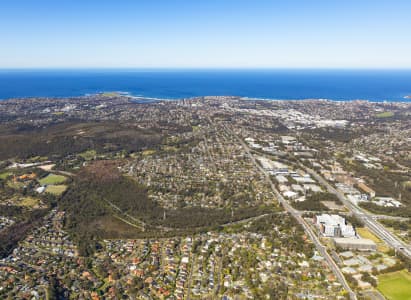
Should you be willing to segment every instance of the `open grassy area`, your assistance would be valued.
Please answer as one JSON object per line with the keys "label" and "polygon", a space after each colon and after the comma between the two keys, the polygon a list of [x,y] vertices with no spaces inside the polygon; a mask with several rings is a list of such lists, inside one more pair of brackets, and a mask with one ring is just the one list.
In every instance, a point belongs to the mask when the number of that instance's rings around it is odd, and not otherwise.
{"label": "open grassy area", "polygon": [[104,236],[109,239],[117,237],[119,235],[125,235],[125,237],[132,238],[135,232],[140,232],[140,230],[135,227],[128,224],[119,218],[115,216],[105,216],[98,218],[92,222],[90,226],[100,230],[105,233]]}
{"label": "open grassy area", "polygon": [[67,178],[65,176],[53,174],[50,174],[45,177],[39,180],[40,184],[43,185],[53,185],[60,184],[66,181]]}
{"label": "open grassy area", "polygon": [[0,173],[0,179],[6,179],[13,174],[10,172],[2,172],[4,173]]}
{"label": "open grassy area", "polygon": [[21,199],[20,205],[22,206],[29,207],[31,208],[36,207],[40,204],[40,200],[32,197],[23,197],[25,198]]}
{"label": "open grassy area", "polygon": [[381,240],[371,232],[370,232],[368,228],[363,227],[361,228],[356,228],[357,233],[363,238],[372,240],[373,241],[377,244],[377,250],[383,252],[387,252],[389,249],[389,247]]}
{"label": "open grassy area", "polygon": [[404,270],[395,272],[381,275],[378,276],[378,290],[389,300],[404,300],[411,299],[411,274]]}
{"label": "open grassy area", "polygon": [[57,196],[62,194],[67,188],[67,186],[65,185],[50,185],[46,187],[46,192],[52,194],[57,195]]}
{"label": "open grassy area", "polygon": [[386,118],[393,117],[394,115],[394,113],[389,111],[385,112],[384,112],[376,114],[376,117],[379,118]]}

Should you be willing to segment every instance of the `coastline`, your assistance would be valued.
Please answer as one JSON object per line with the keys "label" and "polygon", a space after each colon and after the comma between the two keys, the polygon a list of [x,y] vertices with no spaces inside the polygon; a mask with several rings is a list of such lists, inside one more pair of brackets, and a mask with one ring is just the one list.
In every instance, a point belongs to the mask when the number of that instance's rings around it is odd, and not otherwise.
{"label": "coastline", "polygon": [[76,96],[30,96],[24,97],[4,98],[0,98],[0,103],[4,101],[31,99],[51,99],[60,100],[76,98],[84,98],[100,96],[103,97],[125,97],[131,99],[131,102],[140,103],[149,103],[167,101],[178,101],[210,97],[229,97],[236,98],[243,101],[292,101],[296,102],[301,101],[346,102],[357,102],[380,103],[411,103],[411,95],[405,96],[404,95],[403,100],[394,99],[390,100],[356,99],[341,99],[319,98],[283,99],[279,98],[266,98],[231,95],[208,95],[188,97],[172,98],[151,97],[142,95],[134,95],[130,92],[124,91],[100,91],[95,93],[88,93]]}

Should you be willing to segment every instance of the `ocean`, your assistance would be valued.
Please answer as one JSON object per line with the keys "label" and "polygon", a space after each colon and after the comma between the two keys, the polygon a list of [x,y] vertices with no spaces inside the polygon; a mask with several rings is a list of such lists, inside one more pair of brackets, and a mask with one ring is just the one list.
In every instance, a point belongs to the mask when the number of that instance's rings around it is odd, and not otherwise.
{"label": "ocean", "polygon": [[108,69],[24,70],[8,70],[2,69],[0,73],[0,99],[27,97],[60,97],[79,96],[108,91],[117,91],[126,92],[132,95],[151,98],[174,99],[213,95],[229,95],[253,98],[294,100],[301,99],[326,99],[342,101],[347,101],[361,99],[373,101],[411,101],[403,97],[411,94],[411,70],[216,70],[182,70],[170,69],[166,70],[120,69]]}

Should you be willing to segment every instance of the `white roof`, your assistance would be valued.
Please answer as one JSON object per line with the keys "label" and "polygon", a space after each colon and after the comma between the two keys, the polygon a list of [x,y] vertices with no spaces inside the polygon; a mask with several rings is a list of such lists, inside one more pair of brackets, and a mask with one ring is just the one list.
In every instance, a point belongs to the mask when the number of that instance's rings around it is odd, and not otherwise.
{"label": "white roof", "polygon": [[298,195],[296,192],[290,191],[285,191],[283,195],[287,197],[294,197]]}
{"label": "white roof", "polygon": [[372,240],[360,238],[334,238],[334,241],[337,243],[347,243],[359,245],[366,245],[373,246],[376,244]]}

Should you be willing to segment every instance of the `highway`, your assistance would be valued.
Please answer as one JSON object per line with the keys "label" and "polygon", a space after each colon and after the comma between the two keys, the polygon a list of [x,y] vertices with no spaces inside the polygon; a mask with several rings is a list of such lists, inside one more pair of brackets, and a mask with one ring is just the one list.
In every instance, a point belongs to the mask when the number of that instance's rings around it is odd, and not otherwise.
{"label": "highway", "polygon": [[256,167],[265,177],[273,192],[276,196],[279,202],[284,208],[287,211],[293,216],[304,229],[307,234],[313,242],[317,249],[320,254],[324,257],[330,268],[336,276],[338,280],[349,294],[351,300],[356,300],[357,298],[356,294],[352,291],[340,269],[327,251],[326,247],[322,245],[320,241],[309,225],[299,213],[299,212],[290,205],[282,196],[278,191],[272,181],[268,173],[259,165],[250,151],[249,147],[245,144],[243,140],[236,135],[232,130],[224,126],[224,129],[230,134],[235,137],[242,146],[253,163]]}
{"label": "highway", "polygon": [[411,247],[405,243],[388,230],[376,220],[378,217],[374,215],[367,212],[355,205],[346,198],[345,195],[333,187],[321,176],[313,170],[307,167],[303,168],[316,179],[320,183],[327,188],[328,192],[335,194],[344,205],[350,210],[353,215],[363,222],[365,226],[369,228],[375,235],[385,242],[391,247],[394,248],[397,253],[401,253],[405,256],[411,259]]}

